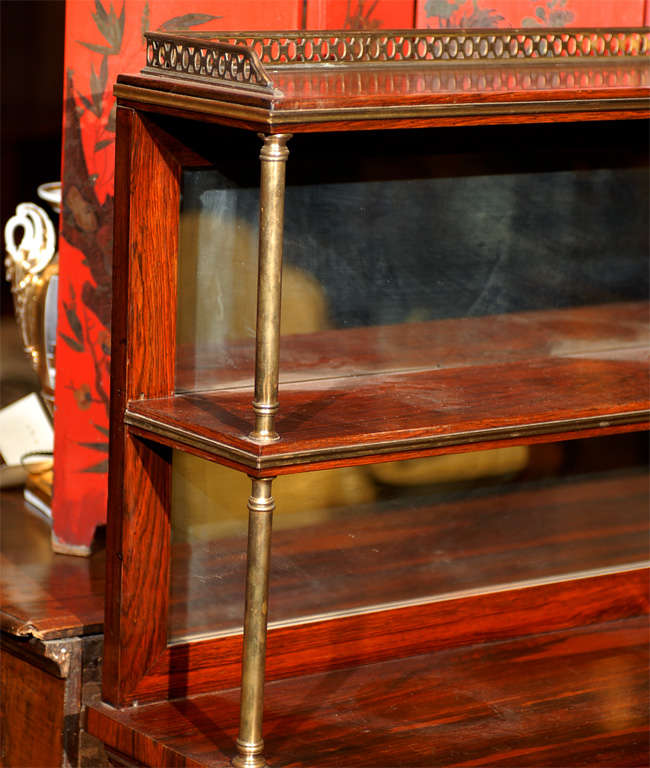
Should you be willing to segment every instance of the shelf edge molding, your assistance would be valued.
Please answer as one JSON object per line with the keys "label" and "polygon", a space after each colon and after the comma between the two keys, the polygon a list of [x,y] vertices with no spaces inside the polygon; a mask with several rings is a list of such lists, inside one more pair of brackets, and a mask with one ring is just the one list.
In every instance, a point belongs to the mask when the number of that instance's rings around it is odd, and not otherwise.
{"label": "shelf edge molding", "polygon": [[372,441],[349,445],[329,446],[316,449],[265,455],[258,451],[259,446],[251,442],[251,449],[247,451],[219,440],[207,437],[185,428],[146,416],[128,408],[123,421],[135,435],[159,442],[160,438],[178,448],[193,448],[217,461],[224,459],[255,470],[265,470],[292,465],[318,464],[320,469],[323,463],[376,456],[382,457],[386,454],[421,453],[464,445],[477,445],[488,442],[492,448],[496,442],[519,440],[523,442],[541,436],[563,436],[588,430],[615,430],[622,427],[635,426],[640,430],[650,428],[650,409],[628,412],[490,428],[422,436],[384,441]]}

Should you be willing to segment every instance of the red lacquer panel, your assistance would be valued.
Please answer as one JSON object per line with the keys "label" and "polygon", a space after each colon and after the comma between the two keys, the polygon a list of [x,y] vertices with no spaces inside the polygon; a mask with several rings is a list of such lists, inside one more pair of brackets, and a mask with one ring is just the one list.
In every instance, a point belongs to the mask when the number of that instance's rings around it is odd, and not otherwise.
{"label": "red lacquer panel", "polygon": [[416,0],[310,0],[306,3],[305,24],[307,29],[378,28],[392,29],[403,28],[411,28],[415,26],[415,20]]}
{"label": "red lacquer panel", "polygon": [[443,27],[457,28],[470,27],[588,27],[592,26],[603,27],[640,26],[644,23],[644,12],[647,18],[647,0],[417,0],[416,26],[436,28]]}

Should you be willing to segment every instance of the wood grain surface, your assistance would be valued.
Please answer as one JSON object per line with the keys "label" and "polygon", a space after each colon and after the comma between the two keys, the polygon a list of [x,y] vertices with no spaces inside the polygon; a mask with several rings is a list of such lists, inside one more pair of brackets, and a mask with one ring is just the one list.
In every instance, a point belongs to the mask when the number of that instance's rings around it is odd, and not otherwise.
{"label": "wood grain surface", "polygon": [[[437,600],[400,608],[273,628],[268,633],[266,675],[267,681],[304,674],[410,655],[472,642],[589,624],[601,620],[625,618],[647,613],[649,608],[648,586],[649,572],[646,567],[578,578],[551,579],[537,583],[514,583],[498,591],[478,590],[444,596]],[[223,638],[170,646],[149,668],[130,698],[141,702],[159,700],[236,686],[239,682],[242,646],[241,635],[230,635]]]}
{"label": "wood grain surface", "polygon": [[97,741],[79,733],[80,713],[92,690],[98,691],[102,649],[101,632],[103,627],[105,556],[100,540],[90,558],[53,553],[51,543],[51,525],[40,515],[33,512],[24,502],[22,489],[0,491],[0,669],[1,765],[13,768],[77,765],[82,754],[94,765],[101,765],[101,748]]}
{"label": "wood grain surface", "polygon": [[[345,511],[333,522],[310,531],[278,531],[274,538],[267,673],[270,679],[410,654],[493,637],[579,625],[610,618],[633,616],[648,612],[648,570],[628,565],[648,559],[648,474],[623,472],[607,478],[569,480],[546,488],[538,485],[440,506],[435,517],[427,519],[418,508],[361,520],[345,519]],[[186,549],[179,546],[169,616],[190,632],[219,627],[225,616],[231,627],[242,607],[241,576],[236,565],[244,550],[244,542],[229,542],[216,542],[212,563],[196,558],[190,563]],[[150,667],[132,695],[142,701],[233,686],[239,682],[241,634],[170,646]],[[309,623],[273,627],[273,621],[299,615],[301,603],[312,600]],[[368,606],[371,612],[313,620],[319,600],[321,611]],[[390,593],[395,599],[419,596],[420,603],[371,609]],[[575,572],[592,570],[590,578],[581,577]],[[351,545],[359,557],[345,557]],[[203,576],[188,583],[189,572]],[[183,634],[183,627],[175,626],[171,633]],[[429,584],[428,601],[423,585]],[[431,559],[430,549],[440,554]]]}
{"label": "wood grain surface", "polygon": [[396,458],[403,450],[414,456],[445,444],[472,444],[490,448],[511,437],[544,431],[562,439],[564,433],[577,431],[581,426],[609,430],[608,417],[620,418],[610,429],[637,421],[639,430],[649,426],[650,396],[647,385],[650,368],[650,356],[646,347],[564,357],[537,358],[513,363],[363,376],[352,376],[287,384],[280,388],[280,407],[275,425],[281,439],[262,446],[247,438],[253,426],[251,402],[253,392],[246,388],[197,393],[129,402],[127,420],[142,436],[163,437],[176,449],[197,449],[219,461],[221,457],[265,470],[286,465],[286,472],[299,471],[302,465],[317,464],[321,469],[339,460],[363,456],[374,462],[382,452]]}
{"label": "wood grain surface", "polygon": [[[398,323],[283,335],[280,347],[280,384],[357,375],[382,374],[430,369],[461,368],[542,358],[605,355],[615,349],[644,349],[650,346],[650,304],[646,301],[618,301],[610,303],[558,309],[547,309],[474,317],[457,317],[424,322]],[[251,337],[215,347],[191,345],[177,346],[175,389],[177,393],[249,386],[253,383],[255,344]]]}
{"label": "wood grain surface", "polygon": [[[427,496],[406,495],[356,506],[328,509],[328,521],[293,527],[278,508],[273,536],[270,581],[269,622],[273,623],[403,602],[420,601],[469,590],[491,591],[494,587],[640,563],[649,559],[650,478],[644,470],[613,473],[612,477],[505,485],[455,492],[450,499],[435,501],[436,491]],[[203,530],[202,535],[172,544],[169,623],[171,639],[240,629],[243,624],[243,584],[245,580],[246,535],[210,538]],[[387,633],[386,645],[394,643]]]}
{"label": "wood grain surface", "polygon": [[[268,684],[266,690],[264,740],[270,766],[370,766],[374,768],[454,766],[541,766],[611,768],[615,766],[645,767],[648,763],[648,662],[647,621],[645,617],[569,630],[553,631],[514,640],[481,644]],[[116,750],[146,765],[226,767],[235,751],[239,692],[235,690],[118,711],[101,704],[88,712],[88,729]]]}
{"label": "wood grain surface", "polygon": [[104,578],[105,558],[103,549],[98,549],[88,558],[57,554],[52,551],[50,538],[51,528],[47,521],[25,507],[22,491],[3,490],[0,496],[0,629],[16,636],[33,636],[45,641],[102,632],[104,601]]}
{"label": "wood grain surface", "polygon": [[188,116],[198,116],[250,129],[277,132],[324,131],[468,124],[496,124],[515,121],[521,123],[549,120],[630,119],[648,116],[647,102],[650,80],[646,60],[639,58],[616,62],[554,62],[550,64],[510,62],[504,65],[427,65],[404,68],[366,67],[280,68],[272,72],[278,90],[270,94],[255,94],[235,88],[145,74],[119,76],[115,91],[121,103]]}
{"label": "wood grain surface", "polygon": [[[178,226],[181,169],[162,131],[128,110],[118,110],[116,159],[116,187],[123,193],[117,196],[115,220],[115,249],[113,295],[111,421],[106,591],[104,698],[117,703],[123,700],[124,690],[132,689],[152,658],[163,651],[166,644],[165,604],[168,587],[169,528],[168,499],[171,470],[169,450],[134,439],[123,427],[124,404],[135,397],[168,395],[173,393]],[[135,554],[144,546],[147,552],[144,558]]]}
{"label": "wood grain surface", "polygon": [[2,692],[2,710],[0,738],[2,765],[8,768],[24,768],[31,766],[42,768],[56,768],[62,764],[63,750],[65,680],[48,673],[11,653],[4,647],[0,653],[0,688]]}

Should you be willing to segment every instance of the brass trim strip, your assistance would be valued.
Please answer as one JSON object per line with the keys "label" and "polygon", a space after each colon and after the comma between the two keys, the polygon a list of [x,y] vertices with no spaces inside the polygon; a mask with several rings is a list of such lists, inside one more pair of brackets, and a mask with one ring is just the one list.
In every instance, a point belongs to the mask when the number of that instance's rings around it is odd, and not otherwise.
{"label": "brass trim strip", "polygon": [[[468,589],[455,591],[406,600],[381,603],[322,614],[312,614],[296,619],[288,619],[268,622],[268,631],[316,623],[323,621],[333,621],[355,616],[384,612],[480,596],[563,583],[650,569],[650,559],[629,563],[522,580],[517,582],[501,583]],[[241,636],[243,632],[240,627],[211,633],[205,632],[182,636],[168,642],[167,648],[194,642],[211,641],[234,636]]]}
{"label": "brass trim strip", "polygon": [[207,453],[216,458],[228,459],[249,468],[261,469],[258,458],[255,454],[212,439],[198,436],[194,432],[170,425],[152,418],[133,413],[127,410],[124,417],[124,425],[135,428],[146,432],[154,442],[156,436],[168,439],[191,448],[195,448]]}
{"label": "brass trim strip", "polygon": [[175,93],[170,93],[124,84],[116,84],[114,90],[116,97],[137,103],[181,109],[256,123],[260,127],[269,129],[283,125],[335,122],[344,120],[353,121],[441,118],[462,116],[471,117],[541,113],[545,114],[568,113],[583,111],[601,111],[605,114],[617,110],[650,110],[650,101],[644,98],[576,99],[517,102],[490,102],[454,104],[423,104],[400,107],[381,106],[356,108],[288,110],[274,112],[272,108],[267,109]]}
{"label": "brass trim strip", "polygon": [[223,117],[252,121],[262,126],[271,126],[270,110],[260,107],[256,107],[211,99],[189,96],[177,93],[170,93],[137,86],[116,83],[114,87],[114,94],[116,98],[138,103],[193,111],[208,114],[213,114]]}
{"label": "brass trim strip", "polygon": [[145,416],[126,411],[124,421],[126,425],[138,428],[153,436],[157,435],[204,452],[217,458],[224,458],[257,470],[265,470],[292,465],[303,465],[392,453],[402,453],[494,441],[557,434],[560,440],[562,433],[621,425],[633,425],[650,419],[650,409],[623,413],[536,423],[461,432],[444,435],[435,435],[397,440],[371,442],[260,456],[213,439],[200,436],[189,430],[173,426]]}
{"label": "brass trim strip", "polygon": [[[537,113],[550,114],[567,112],[594,111],[610,112],[616,110],[650,109],[650,100],[641,98],[624,98],[622,99],[600,99],[511,102],[491,102],[460,104],[413,105],[408,107],[386,106],[371,108],[347,108],[332,110],[289,110],[278,113],[277,122],[282,124],[311,123],[347,120],[398,119],[496,115],[511,115]],[[276,122],[271,118],[271,126]]]}

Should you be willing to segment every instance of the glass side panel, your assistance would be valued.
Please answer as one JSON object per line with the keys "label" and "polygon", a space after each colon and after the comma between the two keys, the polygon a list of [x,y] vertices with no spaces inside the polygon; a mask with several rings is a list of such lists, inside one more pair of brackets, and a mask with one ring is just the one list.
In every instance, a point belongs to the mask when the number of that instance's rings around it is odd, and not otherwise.
{"label": "glass side panel", "polygon": [[243,361],[237,357],[236,348],[239,341],[254,338],[257,267],[257,226],[258,190],[252,187],[243,187],[215,169],[203,169],[183,173],[183,192],[180,222],[179,295],[177,317],[177,365],[176,384],[178,390],[196,389],[195,368],[210,364],[215,372],[215,381],[211,385],[236,382],[238,375],[250,376],[250,345],[245,347]]}
{"label": "glass side panel", "polygon": [[[497,130],[417,131],[294,137],[291,141],[285,209],[281,376],[284,381],[412,368],[469,364],[539,354],[591,351],[596,346],[643,345],[648,339],[647,305],[637,306],[639,320],[634,333],[624,316],[631,302],[648,302],[648,206],[647,132],[640,126],[582,126],[518,126],[517,135],[507,128]],[[214,168],[185,172],[181,229],[177,391],[251,384],[254,358],[258,193],[250,173],[237,179]],[[479,325],[465,322],[441,327],[438,322],[487,318],[512,317],[512,335],[489,348],[472,345]],[[547,312],[547,324],[556,330],[556,348],[540,349],[541,332],[527,343],[518,344],[523,326],[543,324]],[[574,325],[586,325],[577,309],[602,308],[612,322],[600,331],[592,322],[588,337]],[[441,334],[453,339],[453,349],[440,350]]]}
{"label": "glass side panel", "polygon": [[[308,617],[363,610],[387,604],[427,600],[443,594],[602,569],[648,560],[648,434],[629,435],[453,455],[279,477],[272,484],[277,507],[274,517],[269,612],[270,623],[296,622]],[[243,623],[247,511],[250,481],[245,475],[185,454],[174,453],[173,476],[170,643],[240,630]]]}

